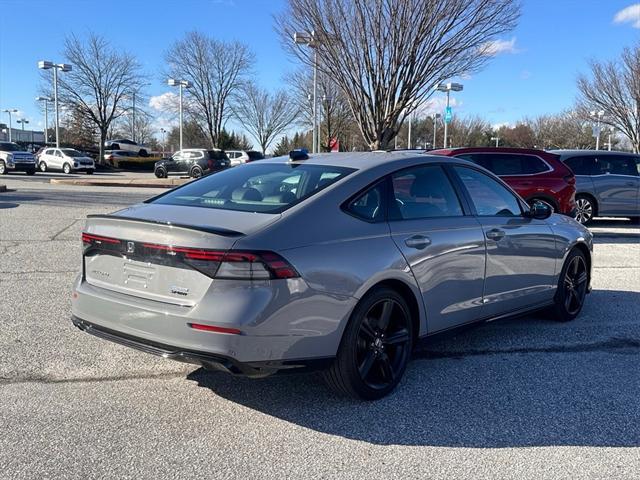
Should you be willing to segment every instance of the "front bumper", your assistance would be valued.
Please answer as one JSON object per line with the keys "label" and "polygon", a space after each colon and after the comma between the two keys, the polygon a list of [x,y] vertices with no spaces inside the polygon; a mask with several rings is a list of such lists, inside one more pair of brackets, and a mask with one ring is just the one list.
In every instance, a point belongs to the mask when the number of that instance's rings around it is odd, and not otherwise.
{"label": "front bumper", "polygon": [[264,377],[278,372],[293,371],[298,372],[320,370],[329,367],[334,357],[276,361],[248,362],[240,362],[232,358],[221,355],[216,355],[206,352],[184,349],[125,334],[86,321],[72,315],[72,322],[76,327],[85,332],[100,338],[148,353],[170,359],[201,366],[207,369],[227,372],[231,374],[252,377]]}
{"label": "front bumper", "polygon": [[11,170],[18,171],[25,171],[34,170],[36,169],[36,165],[35,163],[23,162],[15,162],[11,164],[5,163],[6,167]]}

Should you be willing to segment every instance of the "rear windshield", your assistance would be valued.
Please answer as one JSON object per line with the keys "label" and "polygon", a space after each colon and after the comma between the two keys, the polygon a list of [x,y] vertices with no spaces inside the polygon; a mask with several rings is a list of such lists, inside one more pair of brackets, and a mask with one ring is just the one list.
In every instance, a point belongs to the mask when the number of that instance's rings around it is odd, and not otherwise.
{"label": "rear windshield", "polygon": [[22,151],[21,147],[14,143],[10,142],[0,142],[0,151]]}
{"label": "rear windshield", "polygon": [[227,158],[225,152],[221,150],[208,150],[208,158],[214,160],[218,160],[225,159]]}
{"label": "rear windshield", "polygon": [[354,171],[348,168],[332,166],[296,164],[248,164],[210,175],[172,191],[151,201],[151,203],[189,206],[262,213],[280,213],[295,204],[311,196]]}

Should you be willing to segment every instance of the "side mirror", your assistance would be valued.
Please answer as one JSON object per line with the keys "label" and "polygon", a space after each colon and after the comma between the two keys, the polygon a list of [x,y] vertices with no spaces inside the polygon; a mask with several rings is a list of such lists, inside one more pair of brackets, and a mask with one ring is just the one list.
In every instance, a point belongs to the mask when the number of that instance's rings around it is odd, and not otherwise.
{"label": "side mirror", "polygon": [[552,208],[548,204],[538,201],[536,201],[530,208],[526,215],[527,217],[542,220],[549,218],[553,212]]}

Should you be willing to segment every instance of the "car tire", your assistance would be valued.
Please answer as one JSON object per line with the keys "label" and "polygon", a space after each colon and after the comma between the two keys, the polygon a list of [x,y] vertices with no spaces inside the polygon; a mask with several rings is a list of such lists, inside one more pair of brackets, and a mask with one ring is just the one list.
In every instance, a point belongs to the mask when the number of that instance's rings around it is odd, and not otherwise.
{"label": "car tire", "polygon": [[0,160],[0,175],[2,175],[7,174],[7,169],[5,164],[4,161]]}
{"label": "car tire", "polygon": [[383,287],[373,290],[361,299],[351,315],[340,344],[337,355],[330,368],[323,372],[323,376],[328,386],[339,394],[363,400],[376,400],[385,396],[395,389],[406,369],[412,350],[414,339],[410,310],[404,298],[392,289]]}
{"label": "car tire", "polygon": [[63,173],[68,174],[70,174],[72,170],[70,164],[66,163],[63,166]]}
{"label": "car tire", "polygon": [[118,144],[111,144],[109,148],[111,150],[120,150],[120,145]]}
{"label": "car tire", "polygon": [[166,169],[162,168],[159,168],[155,169],[154,173],[157,178],[167,178],[167,173]]}
{"label": "car tire", "polygon": [[586,195],[580,195],[576,197],[576,211],[575,220],[584,225],[585,225],[591,222],[593,218],[597,213],[597,207],[594,201],[590,196]]}
{"label": "car tire", "polygon": [[88,175],[92,175],[94,172],[94,170],[92,169],[90,169],[86,171],[87,176]]}
{"label": "car tire", "polygon": [[198,178],[202,177],[203,173],[203,172],[202,168],[198,166],[194,166],[191,170],[189,174],[190,177],[194,178]]}
{"label": "car tire", "polygon": [[589,283],[589,273],[587,260],[585,254],[577,249],[573,249],[569,254],[566,259],[560,274],[552,312],[553,316],[557,321],[564,322],[570,321],[576,318],[579,314],[583,306]]}
{"label": "car tire", "polygon": [[38,166],[41,172],[43,173],[47,172],[48,166],[47,168],[47,164],[43,161],[41,161]]}
{"label": "car tire", "polygon": [[140,149],[138,153],[140,157],[147,157],[148,155],[148,154],[147,150],[143,149]]}
{"label": "car tire", "polygon": [[26,170],[26,174],[29,175],[34,175],[36,172],[36,168],[34,167],[35,168],[28,169]]}

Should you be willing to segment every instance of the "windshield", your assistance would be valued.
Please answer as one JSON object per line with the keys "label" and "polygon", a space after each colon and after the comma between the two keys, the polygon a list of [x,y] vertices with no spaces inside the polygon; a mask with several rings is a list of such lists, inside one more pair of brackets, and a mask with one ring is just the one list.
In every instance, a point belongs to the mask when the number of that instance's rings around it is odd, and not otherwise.
{"label": "windshield", "polygon": [[66,156],[71,157],[83,157],[84,155],[80,152],[76,150],[72,149],[61,149],[61,150]]}
{"label": "windshield", "polygon": [[18,145],[14,143],[10,142],[0,142],[0,151],[23,151],[21,147]]}
{"label": "windshield", "polygon": [[222,171],[181,187],[151,201],[159,204],[193,206],[229,210],[263,213],[279,213],[311,196],[354,171],[354,169],[333,166],[294,164],[252,164]]}

